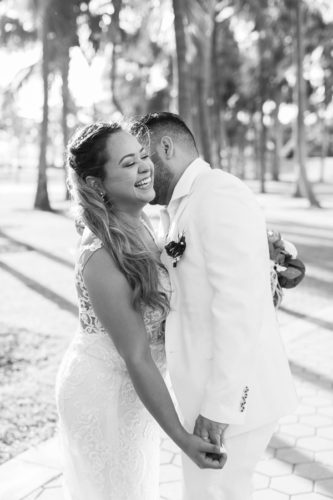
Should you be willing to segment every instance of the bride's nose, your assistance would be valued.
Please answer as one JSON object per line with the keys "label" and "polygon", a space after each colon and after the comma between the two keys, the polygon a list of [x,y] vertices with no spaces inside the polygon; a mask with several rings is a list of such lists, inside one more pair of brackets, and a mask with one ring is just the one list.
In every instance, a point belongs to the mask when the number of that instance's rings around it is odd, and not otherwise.
{"label": "bride's nose", "polygon": [[149,165],[145,161],[141,159],[139,163],[139,165],[138,169],[139,173],[144,173],[149,171],[150,170]]}

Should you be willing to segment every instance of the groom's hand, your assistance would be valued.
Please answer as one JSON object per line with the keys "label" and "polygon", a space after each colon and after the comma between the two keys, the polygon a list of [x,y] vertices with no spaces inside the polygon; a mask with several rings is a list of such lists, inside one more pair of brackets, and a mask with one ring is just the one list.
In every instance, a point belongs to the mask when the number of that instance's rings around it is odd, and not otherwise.
{"label": "groom's hand", "polygon": [[[194,429],[193,433],[198,436],[207,441],[219,446],[223,446],[223,436],[228,424],[225,424],[209,420],[201,415],[199,415],[196,420]],[[227,453],[225,447],[220,455],[216,454],[207,454],[207,458],[214,460],[219,462],[221,467],[223,467],[227,459]]]}
{"label": "groom's hand", "polygon": [[222,446],[223,442],[223,436],[225,431],[229,424],[225,424],[213,421],[206,418],[201,415],[199,415],[196,420],[194,430],[194,434],[219,446]]}

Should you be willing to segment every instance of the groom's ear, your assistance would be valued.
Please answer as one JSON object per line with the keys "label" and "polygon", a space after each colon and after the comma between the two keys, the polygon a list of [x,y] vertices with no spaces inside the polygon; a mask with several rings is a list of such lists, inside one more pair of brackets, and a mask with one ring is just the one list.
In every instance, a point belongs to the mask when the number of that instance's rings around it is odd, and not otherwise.
{"label": "groom's ear", "polygon": [[160,144],[162,151],[163,156],[168,160],[172,158],[174,155],[174,150],[175,148],[174,143],[171,137],[169,136],[163,136],[161,139]]}

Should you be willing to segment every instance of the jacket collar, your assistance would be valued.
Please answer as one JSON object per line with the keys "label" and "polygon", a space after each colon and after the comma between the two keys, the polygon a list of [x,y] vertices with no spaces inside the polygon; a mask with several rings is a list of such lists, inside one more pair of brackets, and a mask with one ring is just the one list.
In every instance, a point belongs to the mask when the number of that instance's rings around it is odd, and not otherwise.
{"label": "jacket collar", "polygon": [[210,165],[206,162],[200,158],[196,158],[186,169],[180,178],[175,187],[170,201],[168,205],[168,209],[175,201],[178,201],[182,198],[189,195],[191,191],[194,182],[199,175],[204,173],[211,169]]}

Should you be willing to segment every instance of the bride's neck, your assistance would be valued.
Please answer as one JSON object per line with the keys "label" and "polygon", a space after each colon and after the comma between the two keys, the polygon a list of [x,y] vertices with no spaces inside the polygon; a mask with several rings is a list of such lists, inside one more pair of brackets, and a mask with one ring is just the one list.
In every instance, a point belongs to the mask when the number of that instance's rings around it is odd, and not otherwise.
{"label": "bride's neck", "polygon": [[134,228],[141,226],[143,214],[142,210],[140,210],[132,213],[120,211],[118,211],[119,218],[126,224]]}

